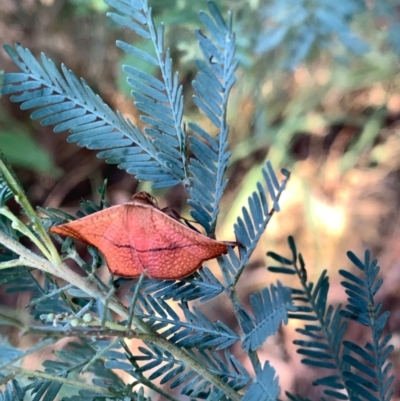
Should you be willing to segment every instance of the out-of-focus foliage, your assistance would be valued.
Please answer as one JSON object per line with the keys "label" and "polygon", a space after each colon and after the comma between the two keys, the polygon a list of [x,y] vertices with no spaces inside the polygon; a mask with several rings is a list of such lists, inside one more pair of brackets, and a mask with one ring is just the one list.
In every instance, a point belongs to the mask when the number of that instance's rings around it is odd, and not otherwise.
{"label": "out-of-focus foliage", "polygon": [[4,112],[0,111],[0,124],[2,128],[0,132],[0,148],[12,165],[19,167],[23,167],[32,171],[49,174],[54,177],[59,177],[61,173],[60,169],[56,166],[54,164],[49,154],[35,140],[22,124],[14,120]]}
{"label": "out-of-focus foliage", "polygon": [[70,4],[71,8],[76,15],[81,16],[88,17],[91,13],[96,12],[101,13],[99,12],[103,12],[107,9],[107,5],[106,5],[103,0],[67,0]]}

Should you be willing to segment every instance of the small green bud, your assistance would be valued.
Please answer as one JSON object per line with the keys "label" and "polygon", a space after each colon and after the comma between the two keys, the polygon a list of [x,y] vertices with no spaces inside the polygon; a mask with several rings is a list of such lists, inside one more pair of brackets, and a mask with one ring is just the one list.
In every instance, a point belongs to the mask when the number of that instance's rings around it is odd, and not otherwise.
{"label": "small green bud", "polygon": [[90,323],[93,319],[92,315],[90,313],[86,313],[83,317],[82,320],[86,323]]}

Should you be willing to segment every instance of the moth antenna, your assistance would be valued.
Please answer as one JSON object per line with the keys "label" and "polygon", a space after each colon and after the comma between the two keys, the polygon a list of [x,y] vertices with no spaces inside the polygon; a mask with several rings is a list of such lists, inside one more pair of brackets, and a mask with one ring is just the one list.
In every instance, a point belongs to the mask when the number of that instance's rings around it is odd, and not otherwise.
{"label": "moth antenna", "polygon": [[170,207],[167,207],[160,210],[165,213],[171,217],[179,221],[182,220],[188,227],[197,232],[201,234],[202,234],[201,231],[191,224],[192,223],[196,223],[196,221],[187,219],[181,216],[180,214]]}

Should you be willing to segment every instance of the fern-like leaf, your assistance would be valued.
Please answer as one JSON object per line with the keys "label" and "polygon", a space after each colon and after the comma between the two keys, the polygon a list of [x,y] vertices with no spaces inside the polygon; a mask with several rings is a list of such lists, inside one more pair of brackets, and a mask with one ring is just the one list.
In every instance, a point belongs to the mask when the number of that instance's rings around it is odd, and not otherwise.
{"label": "fern-like leaf", "polygon": [[239,340],[239,336],[224,324],[218,321],[214,323],[207,319],[196,307],[192,313],[184,303],[179,305],[185,316],[185,321],[180,321],[179,315],[169,306],[167,302],[160,298],[155,298],[150,294],[145,297],[139,293],[138,300],[135,306],[135,315],[140,317],[155,330],[171,342],[183,348],[201,350],[211,348],[218,350],[224,349],[230,346]]}
{"label": "fern-like leaf", "polygon": [[370,252],[366,251],[362,262],[353,252],[348,252],[348,257],[362,273],[361,278],[343,269],[338,272],[346,279],[342,283],[348,296],[348,306],[341,312],[343,316],[358,323],[371,328],[371,341],[367,342],[364,349],[349,340],[344,342],[345,351],[343,357],[345,364],[344,376],[346,385],[352,395],[369,400],[389,400],[395,390],[391,388],[395,376],[388,375],[393,363],[387,361],[389,355],[394,349],[393,345],[387,345],[392,336],[382,334],[390,312],[381,312],[382,302],[376,303],[374,298],[382,283],[382,279],[377,278],[380,269],[375,259],[371,261]]}
{"label": "fern-like leaf", "polygon": [[[120,13],[108,13],[109,17],[118,24],[128,28],[143,38],[152,42],[155,54],[149,54],[134,46],[122,41],[117,41],[117,46],[126,52],[141,59],[148,64],[159,68],[161,79],[155,78],[144,71],[125,64],[122,69],[128,74],[127,82],[132,88],[132,95],[135,99],[135,105],[142,113],[140,119],[148,125],[144,130],[147,135],[152,138],[152,143],[158,151],[157,156],[160,161],[172,171],[179,180],[187,180],[186,167],[186,135],[182,126],[183,104],[182,87],[179,83],[178,73],[173,74],[172,61],[169,51],[164,49],[164,30],[163,25],[155,26],[152,17],[151,9],[147,6],[147,1],[133,2],[125,0],[105,0],[106,3],[115,9]],[[164,186],[158,184],[154,186]]]}
{"label": "fern-like leaf", "polygon": [[[197,299],[201,302],[204,302],[213,298],[220,294],[225,290],[221,283],[207,267],[204,267],[189,278],[174,281],[147,280],[142,283],[141,288],[145,293],[157,298],[161,298],[164,300],[171,300],[183,302],[189,302]],[[136,287],[132,287],[133,292]]]}
{"label": "fern-like leaf", "polygon": [[[327,298],[329,283],[326,271],[322,273],[316,284],[307,282],[307,274],[302,256],[298,254],[293,238],[289,238],[289,245],[292,252],[292,260],[272,252],[267,254],[275,260],[284,266],[274,266],[268,269],[275,272],[287,274],[297,274],[302,285],[301,289],[292,288],[292,293],[297,309],[290,317],[300,319],[311,323],[295,330],[309,339],[305,340],[295,340],[294,344],[299,346],[298,353],[305,356],[301,362],[318,368],[336,369],[338,373],[322,376],[314,381],[313,385],[322,385],[327,388],[323,391],[326,396],[344,400],[348,399],[361,400],[389,400],[394,391],[391,387],[395,377],[388,375],[392,364],[386,361],[394,346],[388,345],[391,335],[383,335],[384,327],[389,313],[381,313],[381,303],[375,304],[374,298],[383,281],[377,278],[379,268],[376,260],[371,261],[369,251],[365,252],[364,262],[351,252],[348,253],[349,258],[362,273],[362,278],[348,271],[342,270],[338,271],[345,279],[342,284],[348,296],[348,303],[344,309],[339,305],[335,308],[327,305]],[[364,348],[351,341],[343,341],[347,325],[346,320],[352,320],[358,323],[371,328],[371,341],[367,342]]]}
{"label": "fern-like leaf", "polygon": [[[252,381],[247,371],[237,358],[226,349],[224,350],[222,355],[210,349],[206,350],[203,350],[196,354],[199,360],[211,371],[221,377],[234,389],[238,391],[248,385]],[[210,396],[213,394],[220,395],[224,400],[224,394],[219,390],[214,388]]]}
{"label": "fern-like leaf", "polygon": [[251,256],[267,226],[273,214],[280,209],[278,201],[285,188],[291,174],[285,170],[281,170],[285,177],[280,184],[270,164],[268,161],[262,171],[269,195],[273,203],[271,210],[269,208],[266,192],[259,181],[257,185],[258,192],[254,191],[252,195],[248,198],[248,208],[242,207],[243,218],[239,217],[234,227],[236,237],[240,245],[240,255],[239,259],[230,247],[228,255],[223,257],[221,265],[225,280],[229,286],[233,286],[239,279],[248,263]]}
{"label": "fern-like leaf", "polygon": [[[272,272],[291,275],[296,274],[300,280],[301,288],[291,288],[292,298],[296,307],[295,311],[289,313],[290,318],[303,320],[306,324],[301,328],[295,330],[307,338],[292,342],[299,347],[297,352],[303,356],[302,363],[319,368],[334,369],[341,369],[340,352],[343,336],[347,326],[340,315],[341,307],[335,309],[331,306],[327,306],[327,296],[329,288],[329,280],[324,270],[316,283],[308,282],[307,274],[302,256],[298,254],[293,238],[289,237],[289,246],[292,252],[292,259],[277,254],[273,252],[266,253],[277,262],[282,263],[282,266],[267,267]],[[342,376],[324,376],[313,384],[322,384],[329,388],[324,390],[325,394],[341,396],[339,390],[344,388]]]}
{"label": "fern-like leaf", "polygon": [[[106,367],[110,369],[120,369],[125,371],[135,377],[135,372],[142,374],[152,371],[148,376],[148,380],[160,380],[160,384],[168,384],[169,389],[173,389],[179,386],[183,386],[179,393],[195,398],[214,400],[225,400],[226,398],[223,392],[213,386],[196,371],[188,367],[181,361],[177,359],[169,352],[161,348],[156,345],[145,342],[146,347],[138,347],[138,355],[132,355],[128,349],[129,358],[124,360],[122,354],[114,356],[107,360]],[[187,350],[187,353],[194,358],[211,372],[220,377],[234,389],[239,390],[248,385],[251,379],[248,373],[238,360],[225,349],[222,355],[211,350]]]}
{"label": "fern-like leaf", "polygon": [[[172,354],[152,344],[146,343],[147,348],[143,347],[139,347],[138,350],[140,354],[130,358],[131,364],[122,363],[116,363],[110,360],[106,364],[107,367],[113,369],[121,369],[129,372],[136,363],[140,361],[140,371],[142,374],[150,370],[153,372],[147,377],[150,380],[160,379],[160,384],[169,383],[169,387],[172,389],[177,387],[195,377],[197,380],[196,384],[199,385],[203,380],[193,369],[185,369],[184,363],[174,358]],[[189,387],[185,391],[190,392]]]}
{"label": "fern-like leaf", "polygon": [[256,374],[256,379],[252,385],[247,389],[245,394],[242,399],[242,401],[263,400],[273,400],[278,399],[278,397],[280,390],[278,383],[278,377],[275,376],[276,373],[272,366],[267,361],[262,369],[260,366]]}
{"label": "fern-like leaf", "polygon": [[270,288],[264,288],[259,292],[254,293],[250,297],[250,302],[254,316],[253,318],[242,308],[239,312],[239,318],[241,321],[241,326],[244,331],[243,347],[247,352],[254,351],[264,343],[269,336],[275,334],[282,322],[286,325],[288,318],[287,310],[293,310],[290,289],[282,286],[279,281],[277,286],[271,284]]}
{"label": "fern-like leaf", "polygon": [[19,45],[15,45],[15,50],[6,44],[5,49],[14,62],[23,72],[5,74],[1,94],[11,94],[11,101],[21,103],[22,110],[36,109],[31,115],[31,119],[39,119],[42,125],[54,125],[54,132],[70,131],[69,142],[76,142],[79,146],[100,151],[98,157],[105,158],[108,163],[115,163],[128,172],[136,175],[138,179],[153,181],[159,186],[176,184],[183,179],[182,174],[159,157],[159,152],[150,139],[128,120],[122,117],[121,113],[114,113],[90,88],[83,79],[79,80],[74,73],[62,65],[62,73],[57,69],[52,61],[42,54],[41,59],[41,64],[34,58],[30,51]]}
{"label": "fern-like leaf", "polygon": [[218,132],[216,137],[213,137],[195,123],[188,124],[193,133],[190,137],[191,150],[195,157],[190,159],[189,169],[192,175],[191,179],[190,196],[188,202],[193,208],[190,215],[206,229],[208,234],[214,234],[219,208],[220,201],[227,183],[224,175],[228,166],[230,154],[227,140],[229,129],[226,118],[228,99],[229,93],[236,80],[234,74],[237,67],[237,62],[234,57],[235,47],[235,37],[232,31],[232,17],[231,13],[227,24],[213,2],[208,2],[209,9],[211,16],[203,12],[198,15],[212,36],[212,39],[208,38],[199,29],[196,33],[204,60],[195,60],[199,71],[197,76],[193,83],[193,87],[195,91],[194,102],[216,128]]}

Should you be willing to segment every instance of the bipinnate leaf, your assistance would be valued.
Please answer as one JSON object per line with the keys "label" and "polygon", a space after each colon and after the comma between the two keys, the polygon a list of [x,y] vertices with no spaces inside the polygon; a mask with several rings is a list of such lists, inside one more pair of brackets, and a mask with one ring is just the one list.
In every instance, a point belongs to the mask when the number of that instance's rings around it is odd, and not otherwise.
{"label": "bipinnate leaf", "polygon": [[195,61],[199,71],[196,78],[192,83],[195,91],[193,98],[194,102],[210,121],[216,130],[216,136],[212,136],[197,124],[193,123],[188,124],[191,131],[190,139],[190,147],[194,156],[189,161],[189,170],[191,174],[190,198],[188,202],[193,208],[191,214],[206,230],[210,234],[214,234],[219,210],[219,204],[228,180],[224,176],[229,163],[228,138],[229,128],[226,117],[229,93],[236,80],[234,73],[238,64],[235,58],[235,36],[232,30],[232,18],[231,13],[226,23],[215,5],[212,1],[208,2],[209,14],[201,12],[199,17],[208,30],[210,37],[199,30],[196,32],[203,59]]}
{"label": "bipinnate leaf", "polygon": [[[167,281],[169,280],[148,280],[144,281],[141,287],[143,291],[157,298],[162,298],[164,301],[170,299],[175,301],[188,302],[197,299],[201,302],[204,302],[213,298],[220,294],[224,291],[224,287],[221,283],[208,268],[203,266],[203,268],[189,278],[185,278],[180,280]],[[132,289],[133,292],[134,287]]]}
{"label": "bipinnate leaf", "polygon": [[261,369],[261,365],[256,372],[256,378],[251,386],[246,390],[245,394],[242,399],[242,401],[265,400],[274,400],[278,397],[280,390],[278,383],[278,378],[274,369],[267,360]]}
{"label": "bipinnate leaf", "polygon": [[36,109],[31,115],[31,119],[38,119],[43,126],[53,125],[55,133],[69,130],[68,142],[75,142],[80,146],[99,151],[98,157],[105,158],[107,163],[114,163],[131,174],[135,174],[139,179],[157,182],[159,186],[163,184],[167,186],[176,184],[184,178],[182,171],[160,159],[158,152],[151,138],[142,133],[138,128],[120,114],[113,111],[94,93],[83,79],[78,79],[73,72],[69,70],[62,64],[60,72],[49,58],[42,54],[40,64],[34,57],[30,51],[17,44],[14,49],[6,44],[4,48],[14,62],[23,72],[6,74],[1,94],[11,94],[11,101],[21,103],[22,110]]}
{"label": "bipinnate leaf", "polygon": [[[146,70],[142,70],[128,65],[123,65],[124,72],[128,75],[127,80],[132,89],[131,93],[135,100],[134,104],[141,113],[140,118],[146,125],[144,133],[155,147],[157,160],[164,168],[159,174],[170,174],[169,182],[166,176],[159,183],[155,182],[154,187],[171,186],[182,181],[187,182],[186,161],[187,146],[186,141],[186,133],[182,125],[183,111],[183,102],[182,87],[179,83],[179,73],[174,73],[172,68],[173,62],[169,50],[164,48],[164,29],[162,23],[157,27],[154,22],[151,9],[146,2],[139,2],[131,5],[124,0],[105,0],[106,3],[119,13],[109,12],[108,16],[115,22],[123,27],[131,30],[152,44],[153,50],[151,55],[135,46],[122,41],[117,41],[117,46],[129,54],[139,58],[147,64],[154,66],[159,70],[160,79],[148,74]],[[147,167],[143,164],[142,169],[144,175]],[[157,174],[156,170],[148,172],[148,174]],[[155,164],[153,168],[159,168]]]}
{"label": "bipinnate leaf", "polygon": [[[284,169],[281,171],[284,177],[279,183],[270,162],[266,162],[265,166],[262,170],[264,180],[267,192],[261,183],[257,181],[257,191],[254,191],[248,199],[248,207],[242,207],[243,218],[239,216],[234,226],[236,238],[240,245],[239,249],[240,251],[239,257],[230,249],[228,255],[224,257],[220,264],[225,279],[229,286],[237,282],[249,262],[251,256],[274,213],[280,211],[279,199],[285,188],[291,174]],[[272,206],[270,209],[268,197],[272,202]]]}
{"label": "bipinnate leaf", "polygon": [[264,343],[269,336],[276,333],[281,323],[286,324],[288,319],[287,312],[293,309],[290,290],[279,282],[277,286],[271,284],[270,288],[264,288],[259,292],[254,293],[250,297],[250,302],[254,316],[252,317],[242,309],[241,316],[245,323],[242,326],[245,333],[243,341],[243,348],[247,351],[254,351]]}

